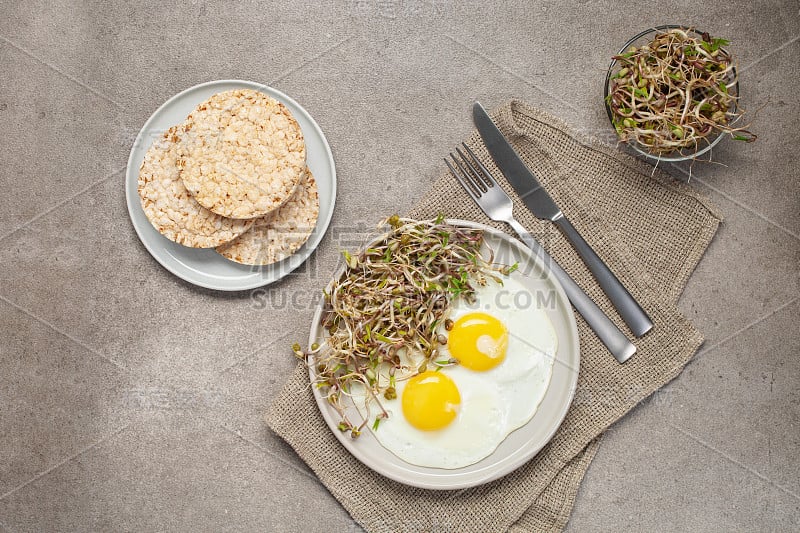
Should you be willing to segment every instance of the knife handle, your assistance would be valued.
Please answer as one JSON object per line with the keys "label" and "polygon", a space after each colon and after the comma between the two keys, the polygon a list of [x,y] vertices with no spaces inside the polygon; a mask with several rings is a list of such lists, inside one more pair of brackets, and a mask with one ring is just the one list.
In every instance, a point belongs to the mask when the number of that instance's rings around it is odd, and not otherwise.
{"label": "knife handle", "polygon": [[564,215],[554,220],[572,244],[597,280],[599,284],[632,332],[637,337],[641,337],[653,327],[653,322],[643,309],[603,261],[583,238]]}
{"label": "knife handle", "polygon": [[545,267],[549,269],[562,286],[568,298],[577,311],[582,315],[590,327],[618,361],[622,364],[635,353],[636,348],[620,330],[563,269],[541,246],[521,224],[512,218],[507,221],[518,234],[523,242],[544,262]]}

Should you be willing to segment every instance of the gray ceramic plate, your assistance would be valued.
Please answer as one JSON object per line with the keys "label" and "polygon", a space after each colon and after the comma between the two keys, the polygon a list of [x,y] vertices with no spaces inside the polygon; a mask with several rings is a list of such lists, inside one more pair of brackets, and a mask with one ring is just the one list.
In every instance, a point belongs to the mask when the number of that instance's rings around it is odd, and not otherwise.
{"label": "gray ceramic plate", "polygon": [[[247,290],[274,282],[291,272],[307,259],[322,239],[332,216],[336,194],[336,172],[331,150],[321,129],[303,107],[286,95],[270,87],[254,82],[238,80],[218,80],[194,86],[172,97],[153,113],[137,136],[128,161],[125,186],[128,210],[135,229],[144,246],[157,261],[176,276],[201,287],[225,291]],[[306,144],[307,164],[316,179],[319,194],[320,212],[316,227],[309,239],[295,254],[275,264],[257,267],[241,265],[228,260],[211,249],[200,249],[185,247],[162,236],[151,224],[143,212],[137,189],[139,167],[153,140],[170,127],[179,123],[200,103],[216,93],[233,89],[254,89],[267,94],[284,104],[292,113],[302,128]]]}
{"label": "gray ceramic plate", "polygon": [[[485,230],[485,242],[495,251],[498,262],[510,264],[518,260],[520,267],[515,276],[535,294],[546,295],[542,299],[543,307],[554,325],[558,338],[558,348],[549,387],[536,413],[528,423],[510,434],[490,456],[470,466],[451,470],[417,466],[405,462],[380,445],[369,430],[355,440],[336,429],[339,419],[337,413],[321,395],[317,389],[313,388],[317,403],[326,422],[343,446],[359,460],[378,473],[404,484],[427,489],[460,489],[480,485],[496,479],[513,471],[534,457],[550,440],[562,422],[574,396],[580,363],[578,333],[575,318],[570,304],[560,285],[539,260],[523,245],[509,236],[490,227],[468,221],[448,220],[452,224]],[[318,342],[323,338],[323,328],[319,325],[322,309],[320,305],[313,319],[309,343]],[[314,364],[309,367],[310,379],[314,380]],[[555,300],[547,301],[547,295],[555,294]],[[352,420],[360,419],[354,409]]]}

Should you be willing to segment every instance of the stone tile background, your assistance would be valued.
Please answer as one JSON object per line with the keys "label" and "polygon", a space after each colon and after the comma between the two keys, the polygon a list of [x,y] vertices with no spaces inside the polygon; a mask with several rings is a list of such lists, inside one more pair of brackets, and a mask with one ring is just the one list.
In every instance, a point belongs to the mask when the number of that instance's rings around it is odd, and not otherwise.
{"label": "stone tile background", "polygon": [[[800,13],[792,1],[628,2],[449,2],[429,0],[290,2],[68,2],[24,3],[0,1],[0,184],[0,532],[55,530],[188,530],[355,531],[359,529],[287,446],[265,429],[261,415],[295,364],[285,347],[306,335],[313,295],[336,266],[341,233],[411,207],[442,168],[441,157],[470,131],[469,106],[476,97],[492,107],[516,95],[593,134],[604,135],[608,130],[601,99],[607,59],[632,33],[651,25],[674,22],[696,24],[731,39],[741,67],[742,91],[761,139],[753,146],[723,142],[715,157],[726,165],[695,165],[691,182],[719,205],[727,217],[681,300],[681,308],[707,337],[707,344],[679,378],[612,428],[579,493],[569,530],[797,530],[800,520],[800,340],[798,335],[800,234],[797,125]],[[339,194],[330,232],[306,267],[264,293],[221,294],[192,287],[164,271],[141,246],[128,219],[123,192],[124,169],[135,134],[154,109],[170,96],[196,83],[221,78],[251,79],[277,87],[304,104],[326,132],[338,165]],[[685,179],[686,167],[668,167],[676,177]]]}

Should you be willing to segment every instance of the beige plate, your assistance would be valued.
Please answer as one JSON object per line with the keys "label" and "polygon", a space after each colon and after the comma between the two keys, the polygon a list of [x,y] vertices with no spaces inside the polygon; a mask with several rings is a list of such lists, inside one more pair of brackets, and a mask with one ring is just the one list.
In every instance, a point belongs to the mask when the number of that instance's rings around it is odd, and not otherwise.
{"label": "beige plate", "polygon": [[[355,440],[336,429],[339,419],[337,413],[322,397],[317,389],[312,389],[324,419],[339,441],[360,461],[378,473],[404,484],[427,489],[460,489],[480,485],[496,479],[513,471],[535,456],[550,440],[562,422],[575,394],[579,365],[579,340],[575,318],[570,304],[560,285],[541,262],[525,246],[503,233],[484,225],[462,220],[448,220],[451,224],[484,230],[486,243],[496,251],[496,261],[509,264],[518,261],[520,266],[518,280],[527,286],[542,304],[552,322],[558,337],[558,348],[550,384],[538,410],[528,423],[510,434],[490,456],[470,466],[451,470],[416,466],[405,462],[380,445],[371,432],[366,430]],[[322,311],[321,305],[314,316],[309,343],[318,342],[323,338],[323,330],[319,324]],[[314,364],[309,366],[310,378],[314,380]],[[353,420],[360,419],[353,408]],[[554,293],[555,299],[547,299]]]}
{"label": "beige plate", "polygon": [[[175,275],[198,286],[225,291],[241,291],[263,286],[276,281],[287,275],[302,264],[320,243],[331,221],[336,195],[336,173],[332,153],[322,130],[304,108],[288,96],[277,90],[258,83],[240,80],[218,80],[194,86],[170,98],[148,119],[134,142],[128,162],[125,187],[128,210],[134,227],[144,246],[157,261]],[[237,264],[223,257],[213,249],[193,249],[173,242],[161,235],[148,220],[142,208],[137,189],[139,167],[152,140],[172,126],[183,121],[196,106],[214,94],[232,89],[252,89],[260,91],[283,103],[292,113],[302,128],[306,143],[307,165],[314,174],[318,189],[320,209],[316,227],[306,243],[295,253],[279,262],[264,266],[255,267]]]}

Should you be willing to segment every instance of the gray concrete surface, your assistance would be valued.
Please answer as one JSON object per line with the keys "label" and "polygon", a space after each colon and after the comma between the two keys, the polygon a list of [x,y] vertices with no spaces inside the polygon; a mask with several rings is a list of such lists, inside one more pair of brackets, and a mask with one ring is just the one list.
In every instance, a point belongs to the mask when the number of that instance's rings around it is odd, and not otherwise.
{"label": "gray concrete surface", "polygon": [[[718,204],[727,217],[679,304],[708,340],[682,376],[611,429],[577,497],[569,531],[726,530],[798,530],[800,523],[800,338],[798,334],[800,233],[797,125],[800,16],[796,2],[528,2],[359,1],[254,3],[74,2],[24,3],[0,1],[0,177],[0,531],[177,530],[357,531],[357,527],[288,447],[266,429],[261,416],[294,364],[285,346],[307,334],[312,295],[336,265],[340,232],[411,206],[441,169],[441,157],[470,130],[469,105],[477,97],[490,107],[516,95],[591,133],[606,132],[601,83],[610,54],[633,33],[650,25],[672,22],[696,24],[730,39],[741,66],[743,93],[760,139],[749,147],[725,141],[715,156],[723,165],[695,165],[692,183]],[[148,116],[168,97],[198,82],[237,77],[267,83],[292,95],[312,113],[327,134],[339,168],[339,197],[331,231],[307,266],[268,292],[264,306],[255,305],[249,294],[220,294],[188,286],[160,267],[140,244],[128,219],[123,192],[124,169],[133,139]],[[295,300],[282,303],[279,294],[296,294]]]}

